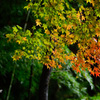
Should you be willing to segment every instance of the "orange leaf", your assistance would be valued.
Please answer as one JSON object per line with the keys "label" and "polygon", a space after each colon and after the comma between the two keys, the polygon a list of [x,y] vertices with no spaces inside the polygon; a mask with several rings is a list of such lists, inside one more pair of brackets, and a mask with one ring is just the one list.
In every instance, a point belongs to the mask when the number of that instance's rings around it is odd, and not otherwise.
{"label": "orange leaf", "polygon": [[79,72],[80,74],[80,69],[78,68],[76,69],[77,73]]}
{"label": "orange leaf", "polygon": [[72,25],[69,24],[67,27],[68,30],[72,28]]}
{"label": "orange leaf", "polygon": [[26,37],[21,38],[25,41],[27,41]]}
{"label": "orange leaf", "polygon": [[62,66],[60,65],[57,66],[60,68],[62,68]]}

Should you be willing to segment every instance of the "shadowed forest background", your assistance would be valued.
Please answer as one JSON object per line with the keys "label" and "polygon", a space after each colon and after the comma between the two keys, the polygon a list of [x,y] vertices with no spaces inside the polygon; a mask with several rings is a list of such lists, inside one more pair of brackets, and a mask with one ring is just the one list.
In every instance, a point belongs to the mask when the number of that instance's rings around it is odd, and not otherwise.
{"label": "shadowed forest background", "polygon": [[[8,42],[6,36],[6,34],[12,33],[12,27],[16,25],[21,25],[19,26],[24,27],[26,21],[27,13],[26,9],[24,9],[24,5],[25,6],[29,3],[24,0],[2,0],[0,3],[0,91],[1,89],[0,96],[0,100],[7,100],[7,96],[9,96],[9,100],[38,100],[39,90],[40,78],[42,71],[43,66],[38,60],[34,60],[34,62],[23,57],[23,58],[15,62],[13,61],[12,57],[16,48],[20,48],[18,44],[15,42]],[[84,72],[85,71],[81,71],[81,73],[76,73],[76,72],[72,70],[70,61],[66,61],[66,65],[63,65],[62,63],[62,67],[61,69],[57,68],[53,69],[53,70],[51,73],[49,87],[49,93],[48,91],[49,96],[49,100],[99,100],[100,98],[100,78],[98,77],[91,76],[88,70]],[[31,12],[27,23],[27,29],[30,29],[30,31],[33,24],[33,23],[35,23],[34,19],[34,16]],[[73,3],[76,3],[74,2],[70,2],[70,5],[77,7],[77,5]],[[9,93],[8,93],[10,85],[11,85],[11,90],[9,95]],[[66,47],[66,52],[70,52],[71,51],[67,48]],[[75,46],[70,47],[73,49],[74,47]],[[12,80],[12,84],[11,84],[11,80]]]}

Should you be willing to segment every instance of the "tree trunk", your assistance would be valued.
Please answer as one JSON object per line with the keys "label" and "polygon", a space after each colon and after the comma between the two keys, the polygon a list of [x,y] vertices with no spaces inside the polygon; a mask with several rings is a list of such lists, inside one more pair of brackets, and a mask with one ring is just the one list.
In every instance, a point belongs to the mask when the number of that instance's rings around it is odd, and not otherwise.
{"label": "tree trunk", "polygon": [[48,90],[50,77],[50,74],[52,70],[52,68],[48,69],[47,70],[47,66],[44,65],[43,67],[42,74],[40,79],[39,90],[39,100],[48,100]]}

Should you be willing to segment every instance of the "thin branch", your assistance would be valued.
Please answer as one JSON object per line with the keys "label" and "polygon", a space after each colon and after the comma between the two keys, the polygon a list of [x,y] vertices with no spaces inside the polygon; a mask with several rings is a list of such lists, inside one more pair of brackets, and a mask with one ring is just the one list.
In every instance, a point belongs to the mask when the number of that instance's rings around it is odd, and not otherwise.
{"label": "thin branch", "polygon": [[[24,27],[24,32],[25,32],[27,25],[27,24],[29,17],[31,10],[32,9],[29,9],[27,14],[26,21]],[[33,2],[33,0],[30,1]]]}
{"label": "thin branch", "polygon": [[14,80],[15,68],[17,66],[14,66],[13,73],[12,74],[11,81],[9,87],[7,96],[6,100],[9,100],[11,90],[13,81]]}

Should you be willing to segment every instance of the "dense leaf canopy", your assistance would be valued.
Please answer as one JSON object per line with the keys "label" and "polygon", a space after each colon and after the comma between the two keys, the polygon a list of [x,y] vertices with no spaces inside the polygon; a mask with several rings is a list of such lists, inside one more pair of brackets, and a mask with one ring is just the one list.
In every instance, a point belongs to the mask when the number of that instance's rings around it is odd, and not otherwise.
{"label": "dense leaf canopy", "polygon": [[[53,67],[54,68],[58,67],[60,68],[63,66],[60,64],[65,63],[65,60],[70,60],[73,65],[73,69],[80,73],[80,66],[84,71],[86,68],[94,75],[99,76],[100,72],[100,28],[99,30],[100,24],[100,19],[99,21],[100,15],[100,1],[98,0],[80,0],[76,0],[75,2],[71,0],[38,0],[32,4],[31,0],[30,2],[27,6],[23,7],[27,9],[27,10],[31,10],[34,16],[34,19],[36,23],[33,23],[32,32],[30,30],[26,30],[24,33],[22,27],[18,26],[18,25],[13,27],[13,33],[9,34],[5,36],[10,39],[8,41],[12,40],[12,39],[18,43],[21,47],[20,49],[15,50],[15,53],[13,57],[13,60],[18,60],[24,56],[27,58],[32,59],[36,59],[47,66],[47,68]],[[71,45],[75,45],[77,49],[76,53],[73,52],[69,53],[66,52],[66,47],[68,47]],[[77,8],[70,4],[76,2],[77,4]]]}

